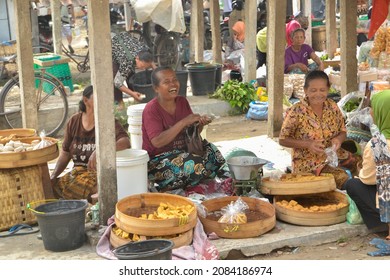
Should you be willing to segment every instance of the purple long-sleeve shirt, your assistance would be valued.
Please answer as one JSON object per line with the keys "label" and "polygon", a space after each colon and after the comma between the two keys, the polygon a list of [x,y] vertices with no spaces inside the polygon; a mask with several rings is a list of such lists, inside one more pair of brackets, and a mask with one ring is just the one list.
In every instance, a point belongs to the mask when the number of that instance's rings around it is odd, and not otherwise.
{"label": "purple long-sleeve shirt", "polygon": [[307,67],[308,63],[308,58],[309,60],[310,56],[314,51],[309,45],[305,44],[303,44],[300,51],[297,51],[299,52],[293,50],[292,46],[286,48],[285,53],[285,73],[289,73],[287,71],[289,65],[297,63],[302,63],[306,65]]}

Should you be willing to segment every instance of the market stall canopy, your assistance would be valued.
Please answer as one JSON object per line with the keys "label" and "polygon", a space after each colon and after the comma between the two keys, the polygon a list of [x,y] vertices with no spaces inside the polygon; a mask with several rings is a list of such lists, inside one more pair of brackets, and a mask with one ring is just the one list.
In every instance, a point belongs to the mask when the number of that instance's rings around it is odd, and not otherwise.
{"label": "market stall canopy", "polygon": [[141,0],[130,0],[131,3],[135,10],[138,21],[143,22],[153,21],[155,23],[160,25],[169,31],[172,31],[180,33],[184,33],[186,28],[185,26],[183,9],[181,0],[151,0],[147,1]]}

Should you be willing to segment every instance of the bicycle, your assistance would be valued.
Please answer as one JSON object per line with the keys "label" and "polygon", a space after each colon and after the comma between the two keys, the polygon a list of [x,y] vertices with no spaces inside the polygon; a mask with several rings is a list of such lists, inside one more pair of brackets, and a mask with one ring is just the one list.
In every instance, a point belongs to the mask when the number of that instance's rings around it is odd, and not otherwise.
{"label": "bicycle", "polygon": [[[65,89],[61,81],[54,76],[46,72],[45,68],[42,68],[34,72],[35,82],[35,89],[38,117],[38,131],[45,130],[47,136],[55,136],[62,128],[67,120],[68,112],[68,102]],[[21,94],[20,91],[19,75],[11,78],[4,86],[0,92],[0,117],[3,117],[6,125],[10,128],[18,128],[23,127],[22,122]]]}
{"label": "bicycle", "polygon": [[154,57],[155,62],[160,66],[168,66],[174,69],[178,68],[180,61],[180,43],[179,45],[180,38],[179,33],[169,31],[159,25],[155,25],[156,36],[152,37],[150,30],[150,22],[143,23],[143,30],[132,30],[128,31],[132,37],[136,38],[138,41],[143,42],[151,49]]}
{"label": "bicycle", "polygon": [[79,54],[73,53],[67,48],[62,44],[62,53],[68,57],[77,65],[77,70],[82,73],[83,73],[87,72],[90,68],[89,61],[89,48],[84,56],[84,54]]}

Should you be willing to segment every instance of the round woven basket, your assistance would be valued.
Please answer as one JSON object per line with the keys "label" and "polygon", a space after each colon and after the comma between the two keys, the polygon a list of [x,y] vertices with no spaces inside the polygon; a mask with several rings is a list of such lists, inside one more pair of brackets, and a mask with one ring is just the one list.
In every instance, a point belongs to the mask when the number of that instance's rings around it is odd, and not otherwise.
{"label": "round woven basket", "polygon": [[[183,246],[189,245],[192,243],[193,235],[193,229],[192,229],[188,231],[177,235],[177,236],[173,237],[169,236],[153,237],[142,236],[142,240],[157,239],[168,239],[175,243],[174,244],[174,249]],[[121,246],[134,241],[117,236],[111,229],[110,238],[110,243],[114,249],[120,246]]]}
{"label": "round woven basket", "polygon": [[[115,222],[118,227],[125,231],[145,236],[165,236],[187,232],[195,227],[197,220],[197,212],[194,203],[188,199],[184,197],[176,195],[161,193],[143,193],[126,197],[117,202],[115,214]],[[159,207],[161,202],[168,203],[175,206],[182,206],[189,205],[193,206],[193,211],[186,216],[181,218],[157,219],[152,220],[139,218],[143,214],[152,214]]]}
{"label": "round woven basket", "polygon": [[25,129],[19,128],[21,129],[10,129],[0,130],[0,144],[4,144],[10,141],[11,140],[18,140],[21,138],[29,137],[33,137],[36,136],[36,130],[34,129]]}
{"label": "round woven basket", "polygon": [[[334,191],[325,193],[295,196],[274,196],[274,204],[276,211],[276,215],[277,219],[296,225],[311,226],[318,226],[331,225],[344,222],[349,208],[349,204],[346,195],[337,191]],[[283,200],[288,200],[286,201],[294,200],[303,205],[312,204],[312,206],[317,205],[327,205],[328,203],[332,203],[336,204],[341,202],[345,204],[346,206],[336,210],[317,212],[311,212],[296,210],[280,206],[280,205],[276,203]]]}
{"label": "round woven basket", "polygon": [[202,202],[202,205],[207,208],[208,214],[206,217],[198,216],[204,227],[205,232],[208,234],[213,232],[220,237],[234,239],[247,238],[259,236],[269,231],[274,228],[276,224],[275,209],[272,204],[269,203],[256,198],[242,197],[241,198],[250,208],[244,211],[248,219],[247,223],[238,224],[224,223],[217,222],[221,215],[216,215],[222,208],[235,201],[240,197],[237,196],[227,196],[229,197],[224,197],[212,199]]}
{"label": "round woven basket", "polygon": [[[46,147],[35,150],[22,152],[15,152],[1,153],[0,160],[0,168],[13,168],[29,166],[45,163],[58,157],[59,153],[59,149],[57,144],[58,140],[54,138],[46,137],[43,139],[50,141],[52,144]],[[22,142],[31,144],[33,140],[41,140],[41,137],[27,137],[18,139],[18,140]]]}
{"label": "round woven basket", "polygon": [[[280,180],[272,180],[268,177],[262,179],[260,190],[263,194],[276,195],[285,195],[304,194],[321,193],[336,190],[336,184],[333,175],[329,174],[322,174],[319,176],[315,176],[315,178],[313,174],[284,174]],[[290,180],[286,181],[288,177]]]}

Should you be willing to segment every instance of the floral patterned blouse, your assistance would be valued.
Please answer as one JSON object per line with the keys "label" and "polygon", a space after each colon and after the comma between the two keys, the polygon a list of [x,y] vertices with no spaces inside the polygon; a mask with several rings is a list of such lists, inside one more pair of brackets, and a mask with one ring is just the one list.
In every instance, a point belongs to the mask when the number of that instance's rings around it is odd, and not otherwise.
{"label": "floral patterned blouse", "polygon": [[[346,132],[345,122],[341,112],[336,103],[332,100],[328,99],[324,102],[322,118],[317,116],[309,105],[307,97],[301,101],[295,104],[288,110],[282,126],[279,138],[282,139],[290,138],[304,140],[322,140],[325,147],[331,147],[331,139],[338,135],[341,132]],[[292,156],[292,168],[294,173],[303,172],[312,172],[325,162],[326,158],[326,154],[316,154],[308,149],[294,148]]]}

